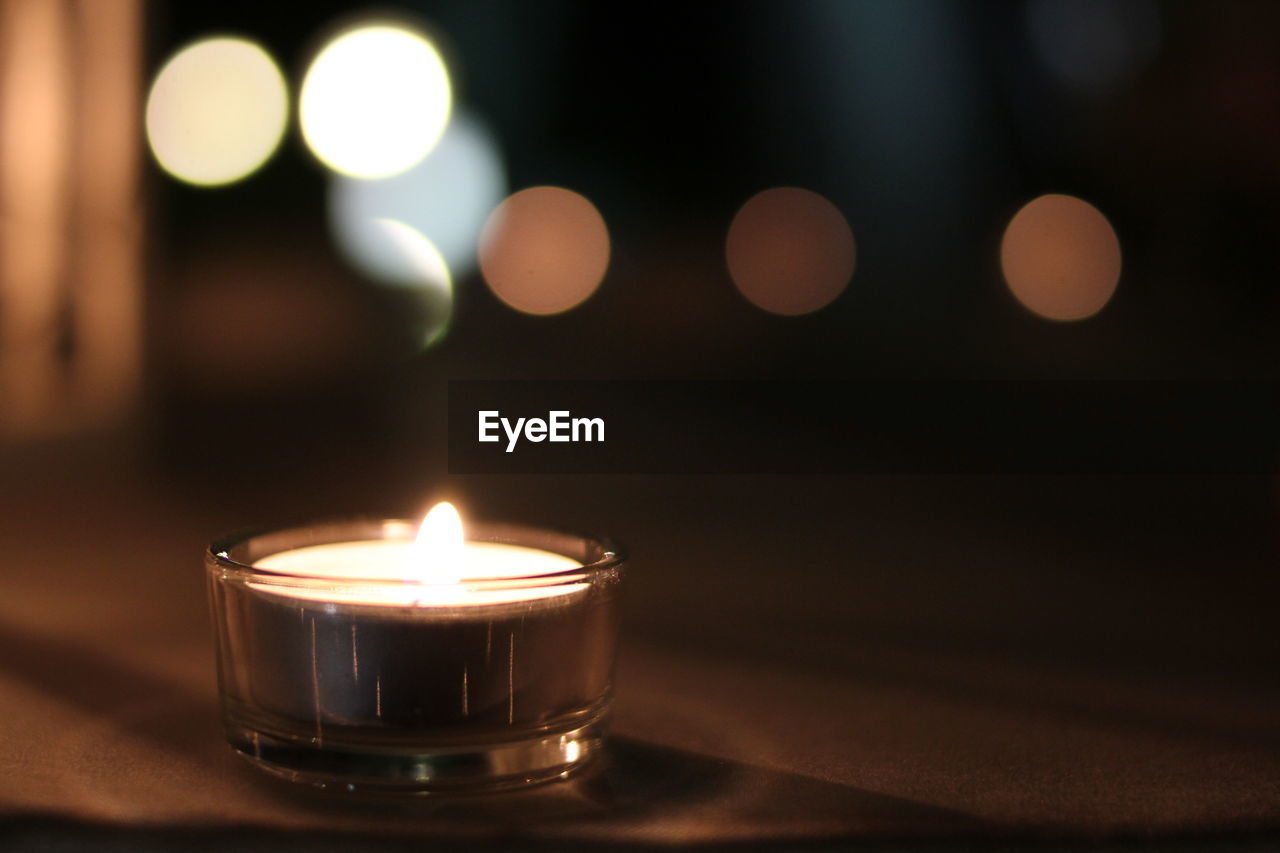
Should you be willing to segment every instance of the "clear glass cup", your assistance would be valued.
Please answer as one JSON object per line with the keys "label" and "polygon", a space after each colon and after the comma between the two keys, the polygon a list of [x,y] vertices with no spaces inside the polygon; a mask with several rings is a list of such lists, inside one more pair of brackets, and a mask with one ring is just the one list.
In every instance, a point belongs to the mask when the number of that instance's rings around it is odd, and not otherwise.
{"label": "clear glass cup", "polygon": [[458,581],[479,603],[406,602],[404,579],[339,578],[287,575],[254,566],[269,555],[309,546],[379,539],[413,540],[417,525],[411,521],[353,519],[225,538],[210,545],[205,558],[216,637],[220,693],[228,741],[248,760],[276,776],[325,787],[434,793],[513,787],[562,777],[587,764],[599,750],[610,701],[619,622],[618,603],[626,555],[607,540],[511,525],[471,525],[468,541],[503,543],[545,550],[572,559],[578,567],[553,574]]}

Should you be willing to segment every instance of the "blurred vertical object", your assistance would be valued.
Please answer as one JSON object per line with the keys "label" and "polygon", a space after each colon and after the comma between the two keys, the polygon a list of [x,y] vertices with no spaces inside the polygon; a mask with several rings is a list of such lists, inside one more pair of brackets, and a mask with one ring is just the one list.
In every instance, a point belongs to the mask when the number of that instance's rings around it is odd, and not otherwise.
{"label": "blurred vertical object", "polygon": [[34,436],[111,425],[129,412],[138,395],[141,354],[141,210],[138,192],[139,82],[142,11],[138,0],[47,2],[43,0],[0,0],[0,395],[0,434]]}

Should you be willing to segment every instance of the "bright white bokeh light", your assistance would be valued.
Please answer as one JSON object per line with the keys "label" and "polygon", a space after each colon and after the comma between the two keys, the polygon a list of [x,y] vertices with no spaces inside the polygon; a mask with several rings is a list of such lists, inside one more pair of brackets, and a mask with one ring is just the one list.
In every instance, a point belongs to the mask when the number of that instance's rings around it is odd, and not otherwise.
{"label": "bright white bokeh light", "polygon": [[352,265],[375,280],[394,282],[417,279],[416,269],[402,269],[403,256],[387,252],[386,228],[379,220],[395,220],[411,227],[431,241],[455,277],[465,276],[476,268],[476,245],[488,215],[506,195],[507,183],[498,147],[493,137],[478,119],[459,111],[455,113],[438,145],[419,164],[396,176],[376,180],[360,179],[338,174],[331,175],[329,190],[329,225],[340,250]]}
{"label": "bright white bokeh light", "polygon": [[389,263],[387,281],[415,288],[451,292],[452,280],[447,263],[439,251],[430,240],[408,224],[390,219],[375,220],[375,225],[385,242],[386,251],[381,254]]}
{"label": "bright white bokeh light", "polygon": [[195,185],[216,186],[239,180],[259,168],[279,146],[288,118],[288,95],[285,80],[277,64],[261,46],[239,38],[221,37],[202,40],[179,51],[161,68],[152,85],[146,105],[145,122],[148,141],[158,164],[172,176]]}
{"label": "bright white bokeh light", "polygon": [[357,27],[334,38],[316,56],[306,74],[301,89],[299,111],[303,137],[314,154],[331,169],[352,176],[370,178],[385,177],[405,171],[421,160],[437,144],[449,120],[452,98],[448,72],[436,47],[425,37],[400,25],[376,24]]}

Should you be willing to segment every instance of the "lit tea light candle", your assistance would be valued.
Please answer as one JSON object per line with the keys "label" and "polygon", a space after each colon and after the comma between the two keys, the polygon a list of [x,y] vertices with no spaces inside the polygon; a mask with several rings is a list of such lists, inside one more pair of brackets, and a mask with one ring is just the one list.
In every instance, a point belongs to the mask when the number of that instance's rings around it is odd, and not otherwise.
{"label": "lit tea light candle", "polygon": [[603,542],[539,530],[495,526],[468,540],[455,508],[441,503],[418,526],[402,521],[342,522],[258,535],[212,546],[208,557],[228,739],[243,755],[275,774],[310,783],[429,791],[512,785],[559,776],[585,761],[598,746],[609,699],[617,632],[617,589],[623,562],[617,549]]}
{"label": "lit tea light candle", "polygon": [[[425,517],[414,540],[384,539],[323,544],[288,550],[255,561],[256,568],[278,574],[332,580],[334,584],[321,589],[290,589],[289,596],[340,603],[360,603],[417,606],[469,606],[515,602],[572,594],[584,590],[588,584],[563,582],[549,587],[494,588],[494,584],[476,585],[473,581],[523,580],[574,570],[581,565],[575,560],[549,551],[505,543],[465,541],[461,518],[449,502],[436,505]],[[368,581],[385,582],[375,586]]]}

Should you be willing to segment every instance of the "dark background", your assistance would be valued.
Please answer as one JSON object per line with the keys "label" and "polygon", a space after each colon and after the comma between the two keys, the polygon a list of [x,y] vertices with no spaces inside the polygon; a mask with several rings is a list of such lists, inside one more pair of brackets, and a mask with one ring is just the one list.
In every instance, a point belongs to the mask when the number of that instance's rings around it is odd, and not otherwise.
{"label": "dark background", "polygon": [[[449,334],[425,350],[401,295],[362,278],[335,251],[325,220],[325,175],[292,125],[279,152],[253,177],[219,190],[171,181],[144,154],[145,278],[143,394],[124,423],[6,439],[0,458],[0,552],[8,563],[0,641],[1,836],[19,845],[294,846],[417,845],[419,836],[497,846],[828,845],[1268,849],[1280,831],[1280,782],[1275,483],[1272,473],[1123,475],[1108,467],[1043,474],[975,464],[900,474],[738,475],[449,475],[446,383],[464,379],[1024,380],[1053,402],[1054,381],[1274,381],[1280,194],[1280,6],[1266,2],[1072,3],[1057,34],[1092,69],[1101,46],[1121,44],[1122,72],[1084,86],[1055,73],[1030,29],[1036,2],[400,3],[432,26],[449,59],[457,100],[489,123],[500,144],[511,191],[543,183],[573,188],[596,203],[610,229],[612,260],[599,292],[566,314],[536,318],[508,309],[476,274],[459,280]],[[199,556],[204,543],[232,529],[352,512],[409,515],[446,496],[475,516],[598,531],[628,542],[634,557],[619,678],[615,757],[602,786],[419,810],[316,801],[259,780],[221,744]],[[741,297],[724,266],[725,229],[748,196],[779,184],[821,192],[848,218],[858,246],[855,276],[838,300],[808,317],[771,316]],[[1033,196],[1075,194],[1104,212],[1120,238],[1124,268],[1114,297],[1094,318],[1050,322],[1021,307],[1003,283],[998,253],[1004,225]],[[211,32],[249,35],[270,49],[295,88],[320,39],[363,5],[169,2],[146,4],[142,87],[177,47]],[[320,348],[296,329],[334,306],[347,323],[341,345]],[[1204,406],[1194,432],[1231,442],[1230,413]],[[174,332],[198,287],[203,325]],[[294,322],[254,322],[274,305]]]}
{"label": "dark background", "polygon": [[[252,178],[217,192],[155,178],[155,329],[163,329],[165,300],[182,296],[185,270],[215,253],[234,276],[236,259],[272,252],[277,260],[258,287],[270,291],[273,277],[313,278],[325,298],[346,287],[370,305],[366,346],[257,392],[245,413],[306,419],[279,429],[321,448],[359,443],[362,455],[413,452],[427,426],[414,406],[448,378],[874,378],[1271,379],[1275,360],[1276,143],[1280,143],[1276,12],[1267,4],[1070,4],[1059,39],[1089,69],[1093,41],[1119,43],[1129,67],[1085,89],[1057,76],[1030,34],[1035,3],[925,3],[911,10],[887,3],[647,4],[643,7],[482,2],[408,5],[438,29],[454,72],[457,101],[490,123],[500,143],[511,189],[543,184],[569,186],[594,201],[609,224],[613,255],[606,282],[588,302],[562,315],[534,319],[508,310],[474,277],[458,283],[457,310],[446,340],[426,353],[386,343],[403,316],[386,293],[364,284],[333,253],[324,220],[324,177],[292,128],[280,153]],[[755,309],[736,292],[724,266],[724,233],[735,210],[753,193],[776,184],[804,186],[828,197],[851,222],[859,253],[853,282],[832,305],[810,316],[780,319]],[[1122,281],[1106,309],[1082,323],[1047,322],[1022,308],[1002,284],[997,254],[1003,226],[1022,204],[1045,191],[1077,194],[1106,213],[1121,240]],[[176,47],[210,31],[248,34],[262,41],[297,80],[323,34],[361,8],[332,2],[275,12],[258,4],[188,4],[151,6],[151,68]],[[179,461],[212,462],[210,442],[237,456],[260,443],[204,419],[210,392],[171,366],[176,359],[161,341],[152,350],[159,426]],[[218,391],[228,405],[247,393],[233,382]],[[385,436],[401,428],[410,435],[393,452]],[[238,332],[223,327],[220,340],[234,348]],[[315,407],[326,409],[324,429],[316,436]],[[278,435],[259,444],[278,459]],[[191,430],[209,429],[192,455]]]}

